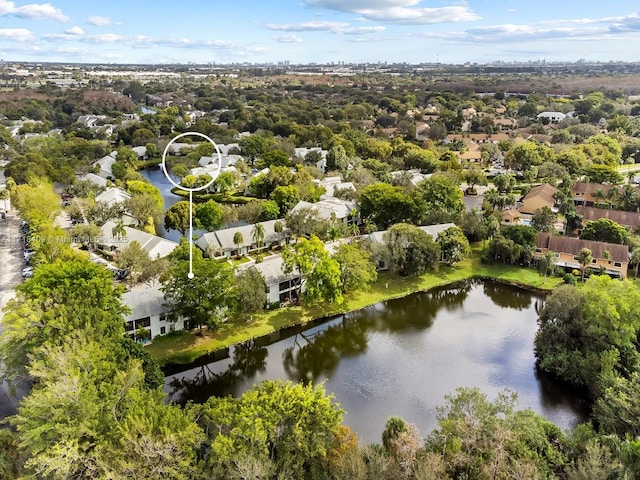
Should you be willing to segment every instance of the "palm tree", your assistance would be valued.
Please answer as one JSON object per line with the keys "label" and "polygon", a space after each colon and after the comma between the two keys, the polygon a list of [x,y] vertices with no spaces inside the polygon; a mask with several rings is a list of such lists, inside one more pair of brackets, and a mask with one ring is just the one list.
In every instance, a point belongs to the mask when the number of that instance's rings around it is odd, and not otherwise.
{"label": "palm tree", "polygon": [[257,244],[257,249],[261,249],[264,243],[265,233],[264,226],[260,223],[256,223],[253,228],[251,232],[253,241]]}
{"label": "palm tree", "polygon": [[621,210],[630,211],[636,211],[638,206],[638,195],[634,187],[630,185],[625,185],[619,188],[617,195],[618,202],[618,206]]}
{"label": "palm tree", "polygon": [[284,225],[282,221],[278,220],[277,219],[274,223],[273,228],[274,228],[274,232],[277,233],[278,241],[279,243],[282,237],[282,233],[284,229]]}
{"label": "palm tree", "polygon": [[121,239],[125,237],[126,235],[126,231],[123,220],[122,219],[118,219],[111,231],[112,235],[115,239]]}
{"label": "palm tree", "polygon": [[592,197],[598,201],[594,202],[595,203],[602,203],[606,197],[606,194],[603,189],[599,189],[593,192],[592,196],[594,196]]}
{"label": "palm tree", "polygon": [[498,192],[495,188],[494,188],[487,190],[484,194],[484,198],[492,208],[492,210],[496,210],[495,209],[500,200],[500,196]]}
{"label": "palm tree", "polygon": [[237,248],[237,258],[241,258],[240,250],[240,246],[243,242],[244,241],[243,236],[241,232],[236,232],[233,237],[233,241]]}
{"label": "palm tree", "polygon": [[618,199],[618,189],[616,188],[612,188],[607,192],[606,193],[606,198],[610,207],[607,208],[612,209],[614,204],[616,204]]}
{"label": "palm tree", "polygon": [[630,262],[631,264],[635,264],[634,279],[637,279],[638,271],[638,270],[640,266],[640,247],[637,247],[632,250],[630,258]]}
{"label": "palm tree", "polygon": [[587,248],[582,248],[578,256],[578,262],[580,263],[582,272],[582,282],[584,282],[584,279],[587,265],[591,264],[593,259],[591,250]]}

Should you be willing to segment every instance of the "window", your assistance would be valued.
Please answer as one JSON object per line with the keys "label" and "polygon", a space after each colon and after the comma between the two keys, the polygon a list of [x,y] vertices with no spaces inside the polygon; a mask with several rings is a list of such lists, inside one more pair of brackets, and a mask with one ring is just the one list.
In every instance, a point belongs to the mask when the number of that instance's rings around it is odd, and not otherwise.
{"label": "window", "polygon": [[129,322],[125,322],[124,327],[127,332],[134,330],[133,321],[127,321]]}
{"label": "window", "polygon": [[265,291],[268,295],[270,292],[270,288],[268,285],[265,290]]}
{"label": "window", "polygon": [[135,320],[135,328],[137,329],[143,327],[143,328],[150,327],[151,322],[150,321],[150,317],[146,317],[139,319]]}
{"label": "window", "polygon": [[592,264],[593,264],[597,263],[597,259],[593,258],[592,260]]}
{"label": "window", "polygon": [[560,257],[560,253],[556,253],[553,255],[557,258],[559,258]]}
{"label": "window", "polygon": [[166,314],[162,313],[159,318],[160,322],[162,322],[166,321]]}
{"label": "window", "polygon": [[160,330],[160,334],[163,335],[166,333],[166,327],[161,327]]}
{"label": "window", "polygon": [[573,260],[575,261],[579,261],[579,260],[578,256],[573,256]]}
{"label": "window", "polygon": [[621,262],[614,262],[614,266],[616,267],[620,267],[622,266]]}
{"label": "window", "polygon": [[536,248],[535,251],[537,253],[541,253],[542,251],[542,249],[540,248]]}

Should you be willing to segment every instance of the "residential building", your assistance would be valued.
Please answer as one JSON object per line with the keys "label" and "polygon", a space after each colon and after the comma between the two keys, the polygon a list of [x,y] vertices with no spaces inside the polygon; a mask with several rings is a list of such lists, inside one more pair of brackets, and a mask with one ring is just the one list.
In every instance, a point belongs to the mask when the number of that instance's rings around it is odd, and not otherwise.
{"label": "residential building", "polygon": [[566,118],[565,114],[561,112],[548,111],[544,111],[536,115],[536,119],[540,120],[542,119],[546,119],[551,123],[558,123]]}
{"label": "residential building", "polygon": [[[173,322],[168,319],[169,310],[164,304],[164,296],[157,286],[147,288],[136,288],[123,294],[122,299],[123,304],[130,308],[130,312],[125,317],[125,334],[135,340],[145,344],[150,342],[159,335],[164,335],[171,332],[190,328],[188,322],[182,319]],[[145,335],[137,336],[141,331],[140,329],[146,330]]]}
{"label": "residential building", "polygon": [[602,269],[611,276],[626,279],[629,261],[629,246],[595,241],[583,240],[577,238],[562,236],[557,236],[544,232],[537,234],[534,260],[538,260],[548,252],[553,252],[555,256],[555,263],[569,271],[575,269],[580,270],[581,266],[577,258],[584,247],[590,250],[593,260],[588,267],[591,271],[598,272]]}
{"label": "residential building", "polygon": [[557,191],[557,189],[548,183],[543,184],[532,188],[528,194],[523,198],[522,205],[519,209],[519,212],[532,215],[535,214],[536,210],[546,207],[552,208],[555,204],[555,200],[554,195]]}
{"label": "residential building", "polygon": [[640,213],[636,212],[629,212],[625,211],[578,206],[576,209],[576,213],[582,215],[584,223],[597,220],[601,218],[606,218],[628,228],[632,228],[640,225]]}
{"label": "residential building", "polygon": [[[251,224],[206,233],[197,239],[195,243],[207,256],[215,258],[236,256],[246,254],[257,249],[258,247],[253,234],[255,226]],[[269,221],[260,222],[264,229],[264,247],[269,248],[286,243],[290,235],[289,231],[282,220],[271,220]],[[284,229],[282,232],[275,232],[275,226],[276,222],[282,222]],[[242,241],[239,245],[234,242],[234,238],[238,232],[242,237]]]}
{"label": "residential building", "polygon": [[105,179],[113,178],[112,165],[116,162],[115,153],[116,152],[112,152],[112,153],[96,161],[93,165],[98,167],[97,175]]}
{"label": "residential building", "polygon": [[312,182],[324,187],[326,191],[322,198],[333,197],[336,190],[343,190],[347,189],[355,191],[355,185],[351,182],[343,182],[342,178],[338,176],[331,177],[325,177],[323,180],[313,179]]}
{"label": "residential building", "polygon": [[356,203],[352,201],[343,200],[335,197],[331,197],[324,195],[319,202],[313,203],[302,201],[295,205],[291,211],[294,212],[304,208],[309,208],[318,212],[320,217],[326,219],[334,217],[347,225],[354,223],[359,224],[359,210]]}
{"label": "residential building", "polygon": [[95,202],[102,202],[110,206],[121,203],[125,202],[131,198],[131,195],[124,190],[116,187],[106,189],[102,192],[95,196]]}
{"label": "residential building", "polygon": [[576,182],[572,189],[572,194],[575,205],[586,206],[591,206],[595,203],[605,201],[600,195],[604,195],[606,197],[610,190],[615,189],[616,185],[584,182]]}
{"label": "residential building", "polygon": [[126,226],[124,228],[125,232],[124,236],[118,236],[114,235],[116,222],[109,220],[101,227],[102,231],[102,236],[99,240],[98,247],[103,250],[112,253],[116,253],[127,247],[131,242],[136,241],[141,245],[142,249],[146,251],[152,259],[162,258],[168,256],[178,245],[178,243]]}
{"label": "residential building", "polygon": [[284,263],[280,255],[273,255],[263,259],[263,261],[259,263],[252,262],[243,264],[237,268],[244,269],[254,266],[263,275],[266,284],[267,304],[282,303],[293,301],[297,298],[297,293],[301,286],[301,278],[299,274],[293,272],[290,274],[284,274]]}

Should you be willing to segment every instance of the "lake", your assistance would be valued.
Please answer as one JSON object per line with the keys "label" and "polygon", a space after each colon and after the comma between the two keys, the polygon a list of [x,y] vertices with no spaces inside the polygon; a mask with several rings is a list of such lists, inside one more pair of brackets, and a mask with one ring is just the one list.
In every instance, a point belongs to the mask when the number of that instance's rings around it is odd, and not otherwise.
{"label": "lake", "polygon": [[424,436],[436,426],[436,410],[457,387],[478,387],[491,398],[506,387],[518,393],[520,408],[531,408],[567,430],[586,419],[587,410],[576,394],[536,370],[533,345],[537,324],[536,305],[543,300],[543,296],[514,287],[487,281],[469,281],[455,285],[380,303],[356,312],[330,319],[307,329],[301,328],[230,349],[229,357],[167,376],[165,389],[173,400],[183,404],[188,400],[202,402],[212,395],[239,395],[257,382],[269,379],[322,382],[346,411],[344,422],[357,432],[362,443],[379,442],[387,417],[394,415],[416,424]]}

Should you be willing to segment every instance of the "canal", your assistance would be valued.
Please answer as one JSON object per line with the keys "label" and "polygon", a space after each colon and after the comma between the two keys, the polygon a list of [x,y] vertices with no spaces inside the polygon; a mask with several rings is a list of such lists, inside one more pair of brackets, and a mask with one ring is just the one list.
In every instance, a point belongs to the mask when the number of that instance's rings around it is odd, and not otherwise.
{"label": "canal", "polygon": [[504,388],[518,392],[519,408],[531,408],[567,430],[586,418],[587,411],[577,395],[536,370],[533,345],[537,324],[536,306],[543,300],[542,296],[514,287],[488,281],[469,281],[463,283],[385,302],[302,329],[275,335],[271,338],[232,348],[226,358],[167,376],[165,389],[173,400],[182,403],[189,401],[202,402],[212,395],[239,395],[257,382],[268,379],[321,382],[347,412],[344,422],[357,432],[362,443],[379,442],[387,417],[396,415],[416,424],[424,436],[436,426],[436,407],[443,404],[445,395],[453,393],[457,387],[478,387],[492,398]]}

